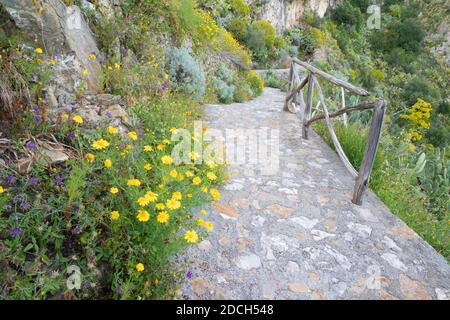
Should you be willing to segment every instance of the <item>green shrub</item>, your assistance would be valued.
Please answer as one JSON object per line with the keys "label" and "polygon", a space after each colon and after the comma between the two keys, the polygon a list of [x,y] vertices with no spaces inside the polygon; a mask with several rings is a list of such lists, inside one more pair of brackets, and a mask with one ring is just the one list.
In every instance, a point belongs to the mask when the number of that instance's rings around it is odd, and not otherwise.
{"label": "green shrub", "polygon": [[286,31],[285,34],[290,41],[293,46],[297,47],[298,52],[295,56],[299,55],[299,58],[303,58],[309,56],[314,53],[314,51],[316,48],[316,41],[310,31],[304,29],[296,28],[291,28]]}
{"label": "green shrub", "polygon": [[247,16],[250,12],[250,7],[246,4],[244,0],[230,0],[231,11],[236,15],[239,16]]}
{"label": "green shrub", "polygon": [[277,88],[283,91],[287,91],[288,84],[288,80],[280,78],[274,71],[270,70],[268,70],[268,71],[264,73],[263,78],[265,86],[268,87]]}
{"label": "green shrub", "polygon": [[434,101],[439,99],[439,93],[434,87],[431,82],[426,79],[417,76],[409,81],[405,86],[403,96],[405,102],[410,106],[414,104],[419,98],[428,101]]}
{"label": "green shrub", "polygon": [[205,92],[206,86],[206,80],[204,72],[201,70],[200,66],[197,62],[189,53],[186,48],[174,48],[168,51],[168,70],[171,81],[175,83],[177,88],[188,94],[192,95],[197,100],[201,100]]}
{"label": "green shrub", "polygon": [[247,39],[247,44],[253,51],[257,51],[263,49],[272,49],[274,45],[275,39],[276,30],[269,21],[265,20],[260,20],[252,23],[250,26]]}
{"label": "green shrub", "polygon": [[227,26],[227,30],[232,33],[235,38],[241,42],[244,42],[247,36],[248,32],[248,23],[245,19],[238,17],[231,19]]}
{"label": "green shrub", "polygon": [[246,81],[249,85],[254,97],[261,95],[264,89],[264,81],[260,75],[253,71],[251,71],[247,74],[246,79]]}
{"label": "green shrub", "polygon": [[333,20],[345,25],[359,27],[363,24],[364,18],[360,8],[354,6],[348,1],[344,1],[336,7],[331,13],[331,16]]}

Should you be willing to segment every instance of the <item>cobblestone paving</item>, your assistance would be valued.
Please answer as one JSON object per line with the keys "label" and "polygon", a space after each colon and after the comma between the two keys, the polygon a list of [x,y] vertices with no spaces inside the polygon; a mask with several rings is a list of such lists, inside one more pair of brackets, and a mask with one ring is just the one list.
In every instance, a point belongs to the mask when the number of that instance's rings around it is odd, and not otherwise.
{"label": "cobblestone paving", "polygon": [[282,111],[284,93],[266,87],[265,93],[256,100],[240,104],[206,106],[205,120],[210,128],[224,130],[228,128],[267,128],[280,130],[280,160],[278,172],[266,172],[261,164],[230,165],[230,181],[222,190],[222,198],[209,209],[209,219],[216,225],[209,239],[190,249],[188,256],[189,267],[194,276],[182,288],[183,293],[192,299],[450,299],[450,267],[444,258],[388,210],[371,191],[365,196],[363,206],[356,206],[350,202],[353,189],[353,181],[334,152],[315,134],[307,141],[301,139],[301,122],[296,115]]}

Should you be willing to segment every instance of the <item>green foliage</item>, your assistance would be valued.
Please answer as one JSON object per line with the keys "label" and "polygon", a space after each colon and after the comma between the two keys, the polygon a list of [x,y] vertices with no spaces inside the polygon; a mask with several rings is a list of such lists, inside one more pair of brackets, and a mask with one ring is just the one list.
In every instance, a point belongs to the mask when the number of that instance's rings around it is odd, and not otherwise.
{"label": "green foliage", "polygon": [[236,15],[239,16],[245,16],[249,15],[250,11],[250,9],[248,5],[246,4],[244,0],[230,0],[231,11]]}
{"label": "green foliage", "polygon": [[197,62],[189,53],[186,48],[174,48],[168,51],[168,70],[171,81],[175,83],[176,87],[184,92],[193,96],[197,100],[201,100],[205,92],[206,86],[206,79],[204,73]]}
{"label": "green foliage", "polygon": [[269,49],[273,48],[275,39],[276,30],[269,21],[265,20],[260,20],[252,23],[250,26],[247,42],[250,48],[256,51],[262,49],[262,48]]}
{"label": "green foliage", "polygon": [[364,18],[360,8],[353,6],[350,1],[344,1],[338,5],[331,13],[332,19],[342,24],[349,26],[354,26],[358,27],[362,25]]}
{"label": "green foliage", "polygon": [[428,101],[434,101],[439,99],[439,94],[433,86],[428,80],[421,77],[415,77],[409,81],[406,85],[404,89],[404,94],[403,94],[405,102],[409,105],[413,105],[419,98]]}
{"label": "green foliage", "polygon": [[[433,166],[428,167],[429,173],[422,171],[419,176],[429,176],[417,185],[416,174],[415,170],[411,170],[404,166],[405,162],[402,153],[397,149],[391,151],[392,145],[387,148],[382,142],[377,153],[370,181],[370,188],[375,192],[391,211],[402,219],[421,236],[448,259],[450,259],[450,228],[446,220],[441,218],[444,212],[448,212],[448,154],[444,160],[443,153],[438,153],[442,155],[433,161],[440,163],[437,167]],[[350,124],[347,128],[338,123],[335,127],[335,131],[345,153],[354,167],[358,169],[363,158],[367,136],[367,130],[363,130],[356,124]],[[314,128],[330,146],[334,147],[324,122],[315,122]],[[424,194],[425,188],[432,192],[428,196]],[[396,165],[400,163],[400,168]]]}
{"label": "green foliage", "polygon": [[254,97],[261,95],[264,89],[264,81],[260,75],[253,71],[249,71],[246,77],[246,81],[249,85]]}
{"label": "green foliage", "polygon": [[316,48],[316,41],[311,32],[305,29],[299,28],[293,28],[286,30],[285,35],[289,42],[294,46],[298,48],[298,53],[295,55],[302,59],[306,58],[313,54],[313,53]]}
{"label": "green foliage", "polygon": [[433,150],[427,154],[427,160],[423,160],[423,169],[416,172],[419,186],[424,193],[427,194],[429,199],[428,210],[440,220],[449,218],[447,216],[449,208],[449,194],[450,182],[449,178],[450,160],[450,156],[449,151],[445,149],[437,149]]}
{"label": "green foliage", "polygon": [[227,30],[238,40],[243,43],[247,37],[248,31],[248,21],[245,19],[240,17],[236,17],[236,18],[231,19],[227,26]]}
{"label": "green foliage", "polygon": [[288,87],[288,80],[280,78],[273,70],[268,70],[268,71],[264,73],[263,78],[265,86],[268,87],[277,88],[281,90],[286,92]]}

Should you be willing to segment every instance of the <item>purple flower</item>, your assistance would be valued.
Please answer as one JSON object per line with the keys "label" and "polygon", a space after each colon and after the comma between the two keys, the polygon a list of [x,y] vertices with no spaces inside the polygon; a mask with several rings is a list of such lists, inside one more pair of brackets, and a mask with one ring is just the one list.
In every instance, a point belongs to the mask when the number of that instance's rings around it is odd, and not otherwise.
{"label": "purple flower", "polygon": [[84,281],[82,285],[82,289],[85,290],[87,290],[91,288],[90,282],[86,281]]}
{"label": "purple flower", "polygon": [[70,101],[70,105],[75,106],[76,105],[76,101],[72,101],[71,103]]}
{"label": "purple flower", "polygon": [[119,295],[122,295],[123,291],[123,290],[122,286],[118,286],[116,290]]}
{"label": "purple flower", "polygon": [[40,109],[36,107],[33,107],[32,110],[33,113],[39,113],[40,111]]}
{"label": "purple flower", "polygon": [[21,202],[20,207],[21,209],[26,210],[30,208],[30,204],[25,200]]}
{"label": "purple flower", "polygon": [[14,176],[8,176],[6,179],[7,183],[10,184],[10,185],[15,183],[16,179]]}
{"label": "purple flower", "polygon": [[39,115],[34,115],[33,117],[35,122],[39,124],[42,120],[42,117]]}
{"label": "purple flower", "polygon": [[71,140],[75,138],[75,132],[74,131],[70,131],[67,137],[70,141]]}
{"label": "purple flower", "polygon": [[188,278],[189,280],[192,279],[193,275],[193,272],[190,270],[189,269],[186,273],[187,280]]}
{"label": "purple flower", "polygon": [[56,176],[55,178],[55,182],[57,186],[60,186],[63,182],[63,178],[59,176]]}
{"label": "purple flower", "polygon": [[18,227],[14,227],[16,228],[11,228],[10,231],[10,236],[13,237],[19,237],[23,233],[21,229]]}
{"label": "purple flower", "polygon": [[25,146],[26,148],[31,149],[35,149],[37,148],[37,144],[36,144],[32,142],[27,142]]}
{"label": "purple flower", "polygon": [[38,180],[37,178],[32,176],[32,177],[29,178],[28,183],[29,186],[34,186],[38,184]]}
{"label": "purple flower", "polygon": [[82,229],[80,225],[75,226],[72,230],[72,233],[75,234],[80,234],[82,231]]}
{"label": "purple flower", "polygon": [[108,118],[112,118],[112,114],[109,112],[107,112],[106,115]]}

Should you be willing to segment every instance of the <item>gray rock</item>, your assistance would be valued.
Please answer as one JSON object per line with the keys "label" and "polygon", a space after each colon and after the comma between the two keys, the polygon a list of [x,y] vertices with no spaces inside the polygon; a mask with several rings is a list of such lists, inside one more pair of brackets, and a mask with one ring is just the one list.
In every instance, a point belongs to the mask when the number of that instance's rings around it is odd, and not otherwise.
{"label": "gray rock", "polygon": [[241,256],[237,259],[236,264],[239,268],[246,270],[257,269],[261,267],[261,262],[260,257],[254,254],[249,254],[251,255]]}

